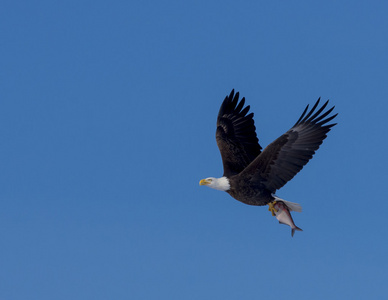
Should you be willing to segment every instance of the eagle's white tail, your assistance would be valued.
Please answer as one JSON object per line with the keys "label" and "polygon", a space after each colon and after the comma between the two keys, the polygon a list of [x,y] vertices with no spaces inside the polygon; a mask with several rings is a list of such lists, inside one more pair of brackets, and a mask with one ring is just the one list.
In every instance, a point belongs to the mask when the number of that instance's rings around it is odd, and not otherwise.
{"label": "eagle's white tail", "polygon": [[272,196],[275,198],[275,201],[280,201],[284,202],[290,211],[301,212],[302,212],[302,208],[300,204],[291,202],[280,198],[273,194]]}

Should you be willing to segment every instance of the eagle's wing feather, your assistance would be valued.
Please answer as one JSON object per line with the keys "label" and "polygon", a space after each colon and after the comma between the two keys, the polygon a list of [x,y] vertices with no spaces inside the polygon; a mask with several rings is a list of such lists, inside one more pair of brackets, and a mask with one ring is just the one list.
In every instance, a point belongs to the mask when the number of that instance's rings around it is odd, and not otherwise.
{"label": "eagle's wing feather", "polygon": [[229,96],[226,97],[220,108],[217,120],[216,139],[222,158],[224,170],[224,176],[230,177],[231,176],[239,173],[247,167],[261,152],[261,147],[255,131],[256,130],[253,118],[253,113],[248,114],[250,106],[247,106],[243,109],[246,100],[243,97],[239,103],[239,93],[234,94],[234,90],[233,89]]}
{"label": "eagle's wing feather", "polygon": [[263,151],[244,171],[241,175],[246,175],[253,180],[257,180],[264,184],[267,189],[274,192],[283,186],[294,177],[313,156],[326,137],[331,127],[337,124],[326,124],[337,116],[337,114],[327,117],[332,111],[334,107],[322,113],[328,104],[328,100],[318,111],[314,112],[319,104],[320,98],[306,115],[308,109],[308,105],[299,119],[292,128],[266,147]]}

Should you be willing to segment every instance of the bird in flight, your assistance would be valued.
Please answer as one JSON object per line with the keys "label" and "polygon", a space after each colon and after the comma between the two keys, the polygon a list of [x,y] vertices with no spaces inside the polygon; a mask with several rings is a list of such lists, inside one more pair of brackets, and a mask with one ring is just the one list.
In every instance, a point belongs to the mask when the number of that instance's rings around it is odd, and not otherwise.
{"label": "bird in flight", "polygon": [[219,178],[210,177],[201,180],[199,184],[229,193],[233,198],[246,204],[260,206],[269,205],[269,211],[283,224],[290,225],[292,237],[296,230],[302,230],[295,225],[290,212],[295,211],[301,212],[301,205],[287,201],[276,196],[275,192],[293,178],[313,156],[320,146],[330,130],[337,123],[327,124],[337,116],[337,114],[329,116],[335,107],[325,110],[329,101],[326,101],[319,109],[320,97],[310,111],[308,104],[296,123],[286,132],[262,150],[257,137],[252,113],[248,114],[250,107],[249,105],[244,108],[245,100],[244,96],[239,102],[239,93],[232,90],[229,96],[225,98],[220,108],[217,119],[216,139],[223,163],[223,176]]}

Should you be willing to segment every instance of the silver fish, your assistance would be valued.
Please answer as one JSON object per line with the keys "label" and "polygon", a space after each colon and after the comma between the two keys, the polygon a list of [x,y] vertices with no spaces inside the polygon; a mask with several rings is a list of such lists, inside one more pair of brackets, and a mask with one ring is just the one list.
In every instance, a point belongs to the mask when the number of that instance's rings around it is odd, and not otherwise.
{"label": "silver fish", "polygon": [[291,235],[293,236],[295,232],[295,230],[302,231],[304,231],[302,229],[296,226],[293,220],[289,209],[286,204],[282,201],[278,201],[274,204],[275,212],[275,216],[279,222],[279,223],[283,224],[288,225],[291,227]]}

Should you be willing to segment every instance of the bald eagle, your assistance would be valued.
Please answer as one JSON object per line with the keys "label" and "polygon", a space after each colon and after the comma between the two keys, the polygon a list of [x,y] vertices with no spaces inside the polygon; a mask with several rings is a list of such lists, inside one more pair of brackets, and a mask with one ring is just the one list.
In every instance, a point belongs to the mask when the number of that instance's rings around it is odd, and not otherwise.
{"label": "bald eagle", "polygon": [[278,198],[274,193],[294,177],[313,156],[335,123],[327,124],[338,115],[329,116],[334,107],[324,111],[329,101],[325,102],[318,110],[320,97],[310,111],[308,105],[293,127],[262,150],[257,137],[252,113],[248,114],[250,107],[249,105],[244,108],[245,100],[244,96],[239,102],[239,93],[232,90],[229,96],[225,98],[220,108],[217,120],[216,139],[223,163],[223,176],[219,178],[209,177],[200,181],[200,185],[204,185],[217,190],[225,191],[237,200],[249,205],[254,205],[258,206],[269,205],[269,209],[279,222],[291,226],[293,236],[295,230],[302,230],[293,223],[290,211],[301,211],[301,207],[297,204]]}

